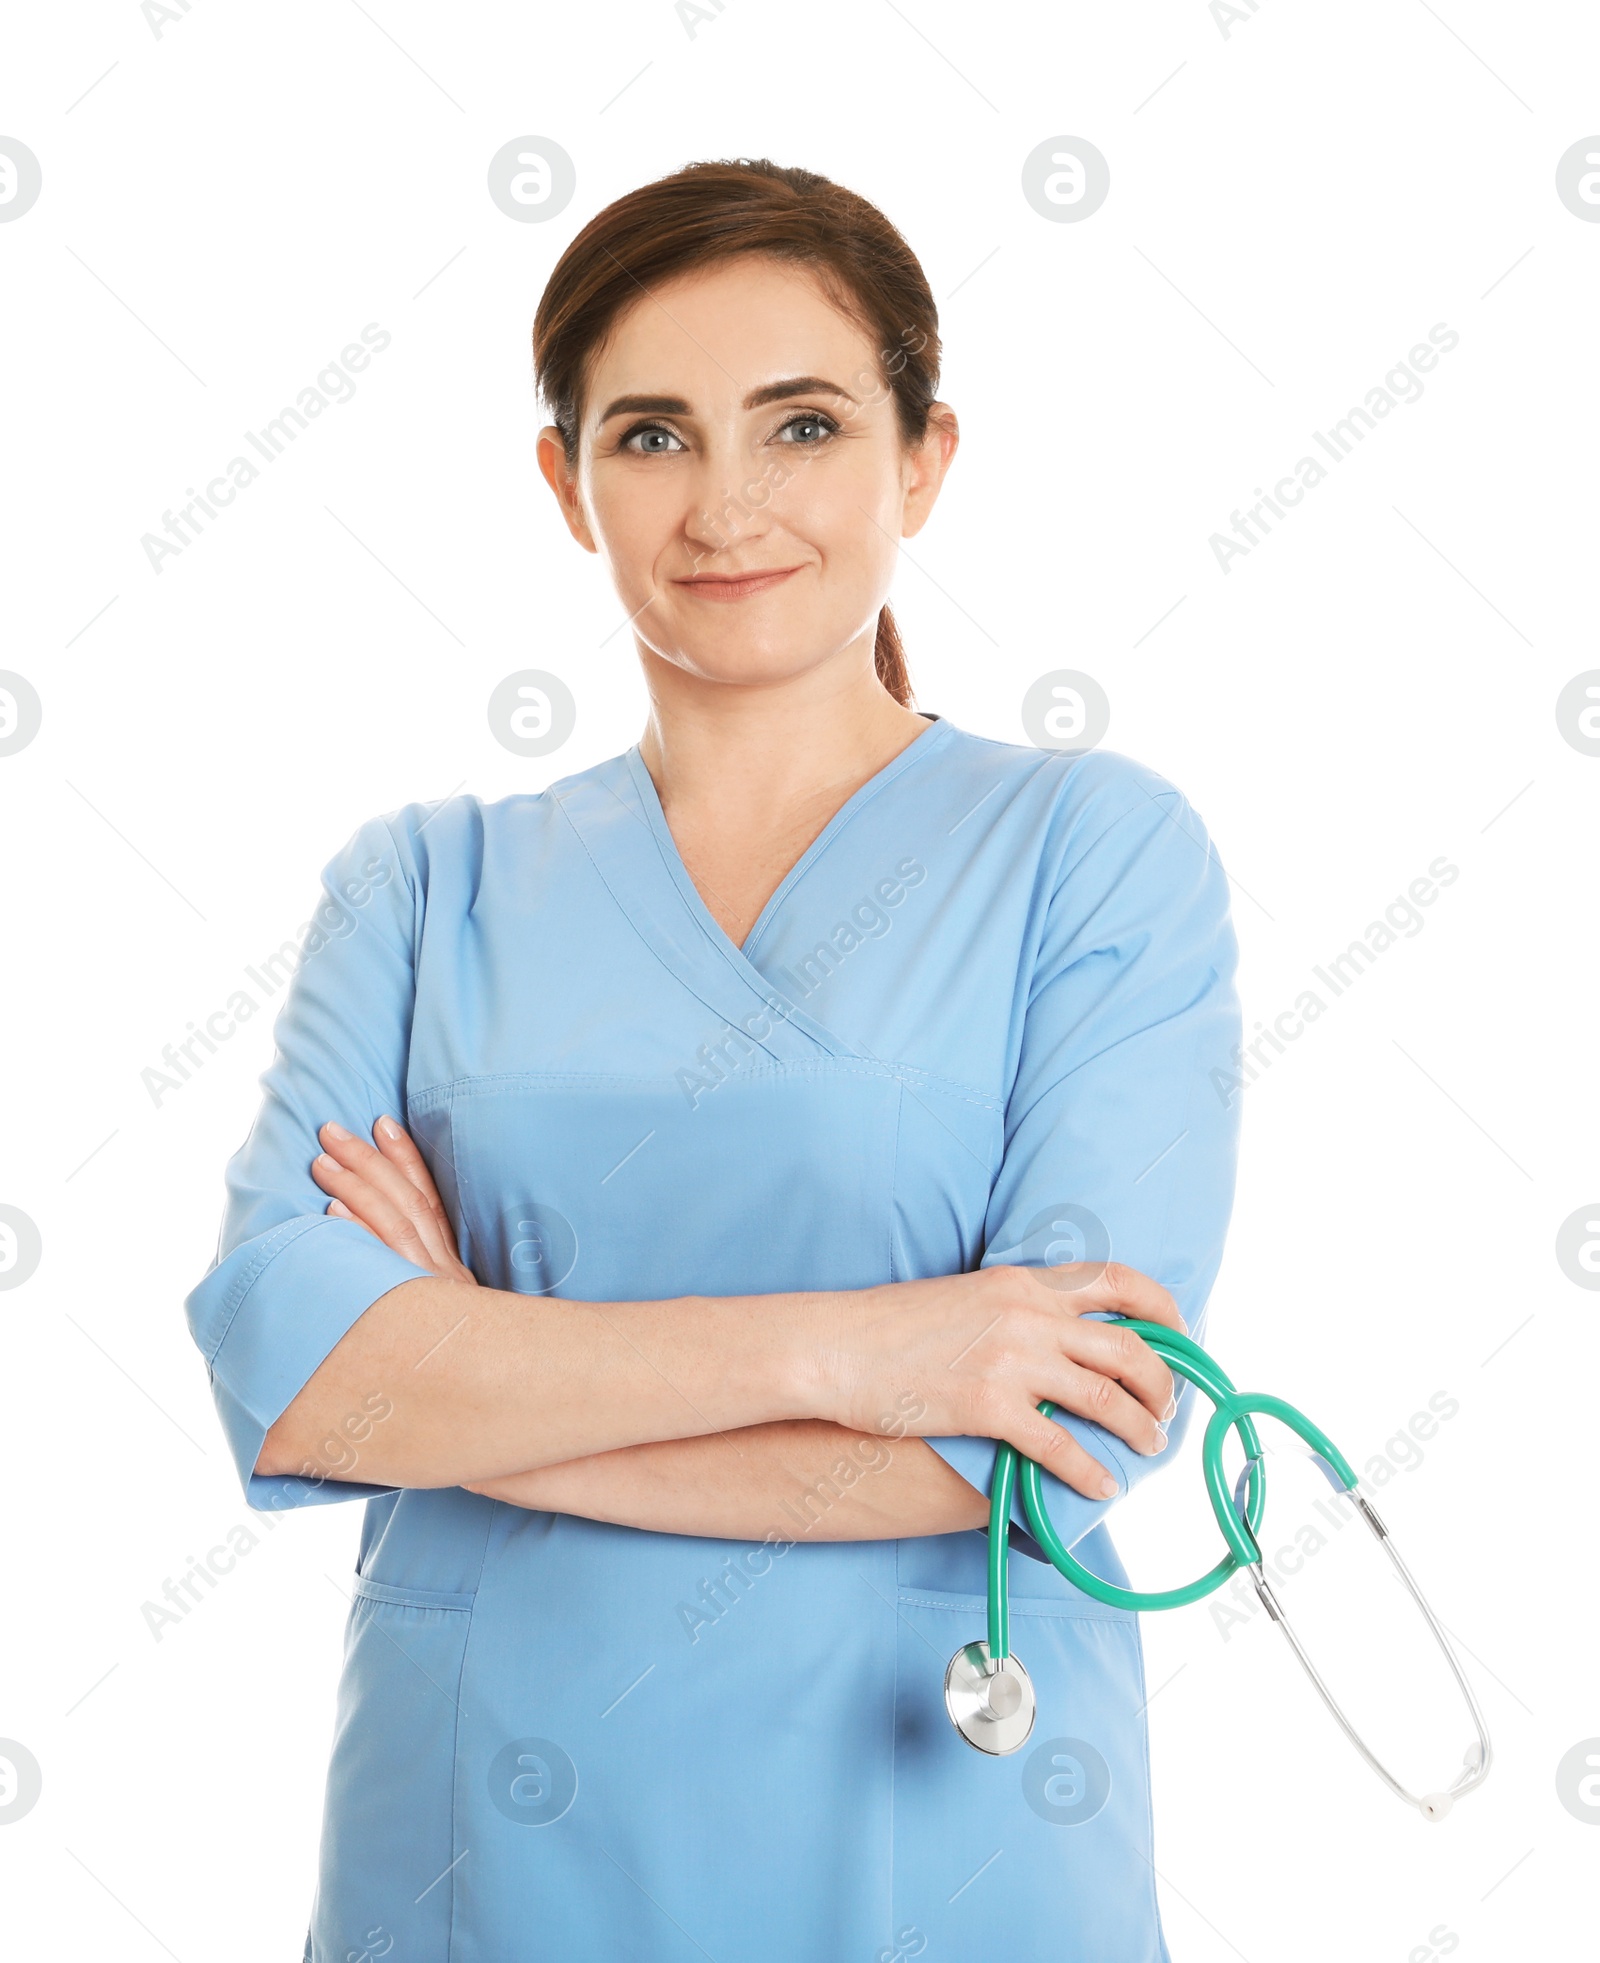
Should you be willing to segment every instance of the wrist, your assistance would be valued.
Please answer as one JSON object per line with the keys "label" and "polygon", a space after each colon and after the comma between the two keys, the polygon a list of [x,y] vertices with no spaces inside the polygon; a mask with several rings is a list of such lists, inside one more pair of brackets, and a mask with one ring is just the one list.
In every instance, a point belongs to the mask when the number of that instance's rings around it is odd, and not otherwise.
{"label": "wrist", "polygon": [[783,1404],[775,1417],[840,1423],[840,1331],[844,1319],[846,1291],[805,1291],[786,1296],[787,1315],[783,1318],[785,1339],[780,1348],[778,1391]]}
{"label": "wrist", "polygon": [[792,1291],[739,1297],[697,1297],[704,1337],[717,1361],[715,1380],[730,1413],[722,1422],[724,1428],[833,1417],[838,1403],[834,1390],[840,1296],[822,1291]]}

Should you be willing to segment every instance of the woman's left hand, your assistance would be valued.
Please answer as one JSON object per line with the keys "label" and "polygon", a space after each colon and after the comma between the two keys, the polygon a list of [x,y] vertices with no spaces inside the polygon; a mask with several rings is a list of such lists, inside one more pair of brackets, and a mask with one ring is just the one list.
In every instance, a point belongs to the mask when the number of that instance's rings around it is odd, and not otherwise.
{"label": "woman's left hand", "polygon": [[425,1162],[408,1133],[386,1114],[373,1124],[375,1146],[367,1144],[331,1120],[320,1128],[319,1138],[325,1150],[311,1165],[312,1178],[331,1196],[328,1213],[357,1221],[400,1256],[440,1277],[477,1286],[477,1278],[459,1260],[454,1229]]}

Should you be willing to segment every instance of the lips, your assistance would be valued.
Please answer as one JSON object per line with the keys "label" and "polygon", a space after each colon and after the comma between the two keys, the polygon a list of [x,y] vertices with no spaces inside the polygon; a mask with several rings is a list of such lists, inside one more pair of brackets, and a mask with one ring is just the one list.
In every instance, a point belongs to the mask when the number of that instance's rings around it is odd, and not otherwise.
{"label": "lips", "polygon": [[702,576],[676,582],[682,590],[697,597],[715,602],[726,603],[746,598],[775,588],[800,568],[791,567],[751,573],[733,578]]}

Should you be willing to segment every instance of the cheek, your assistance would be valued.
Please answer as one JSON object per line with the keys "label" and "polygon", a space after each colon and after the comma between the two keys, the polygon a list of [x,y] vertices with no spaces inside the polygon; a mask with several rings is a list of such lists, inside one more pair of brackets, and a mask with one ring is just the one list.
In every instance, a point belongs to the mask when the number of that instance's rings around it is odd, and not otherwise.
{"label": "cheek", "polygon": [[653,479],[642,473],[636,476],[617,475],[590,482],[585,488],[583,505],[597,547],[621,590],[637,589],[640,595],[650,587],[655,568],[676,543],[679,561],[686,514],[683,484],[668,484],[665,473]]}
{"label": "cheek", "polygon": [[795,468],[790,481],[775,492],[766,509],[771,520],[817,552],[829,579],[855,580],[866,586],[892,578],[900,534],[901,489],[894,470],[865,443]]}

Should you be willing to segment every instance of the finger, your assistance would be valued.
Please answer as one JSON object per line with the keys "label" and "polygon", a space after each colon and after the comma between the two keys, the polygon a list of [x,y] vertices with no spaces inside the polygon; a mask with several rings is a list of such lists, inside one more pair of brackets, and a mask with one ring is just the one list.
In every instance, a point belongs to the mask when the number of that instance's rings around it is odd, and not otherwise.
{"label": "finger", "polygon": [[1115,1497],[1121,1490],[1121,1484],[1109,1470],[1082,1447],[1070,1432],[1030,1406],[1022,1406],[1002,1417],[997,1435],[1077,1492],[1094,1501]]}
{"label": "finger", "polygon": [[[428,1266],[446,1265],[455,1258],[454,1234],[441,1210],[437,1212],[403,1170],[373,1147],[330,1120],[319,1133],[326,1154],[347,1173],[363,1181],[411,1223],[414,1233],[431,1256]],[[365,1221],[369,1216],[358,1199],[353,1197],[348,1185],[328,1186],[319,1177],[319,1184],[347,1201]]]}
{"label": "finger", "polygon": [[386,1245],[423,1265],[431,1265],[433,1258],[419,1232],[415,1221],[360,1173],[342,1166],[326,1152],[314,1159],[310,1169],[314,1179],[330,1197],[327,1212],[352,1219],[376,1235]]}
{"label": "finger", "polygon": [[1081,1315],[1091,1310],[1112,1311],[1159,1322],[1186,1334],[1187,1327],[1172,1295],[1154,1279],[1119,1262],[1069,1264],[1065,1266],[1032,1270],[1045,1285],[1066,1298],[1074,1313]]}
{"label": "finger", "polygon": [[1122,1388],[1113,1378],[1068,1362],[1064,1375],[1044,1395],[1062,1409],[1099,1426],[1148,1456],[1166,1449],[1167,1437],[1156,1416],[1145,1404]]}
{"label": "finger", "polygon": [[442,1245],[453,1252],[455,1248],[455,1230],[438,1192],[427,1163],[407,1131],[389,1115],[383,1114],[375,1122],[373,1130],[380,1155],[398,1165],[409,1181],[425,1199],[434,1218]]}
{"label": "finger", "polygon": [[[441,1255],[427,1245],[421,1222],[361,1173],[344,1166],[326,1152],[313,1161],[310,1169],[314,1179],[331,1197],[343,1202],[352,1217],[375,1233],[384,1244],[418,1266],[437,1272],[443,1264]],[[415,1199],[414,1189],[407,1188]]]}
{"label": "finger", "polygon": [[444,1210],[428,1166],[409,1134],[391,1117],[384,1113],[375,1121],[373,1131],[379,1153],[398,1166],[409,1180],[427,1200],[436,1213],[442,1215]]}
{"label": "finger", "polygon": [[1173,1409],[1176,1389],[1173,1374],[1154,1349],[1131,1327],[1083,1319],[1070,1319],[1061,1322],[1058,1337],[1063,1352],[1077,1364],[1118,1382],[1147,1409],[1155,1420],[1165,1421]]}
{"label": "finger", "polygon": [[360,1220],[341,1199],[331,1198],[326,1209],[327,1214],[334,1217],[350,1219],[381,1241],[382,1237],[366,1221]]}

